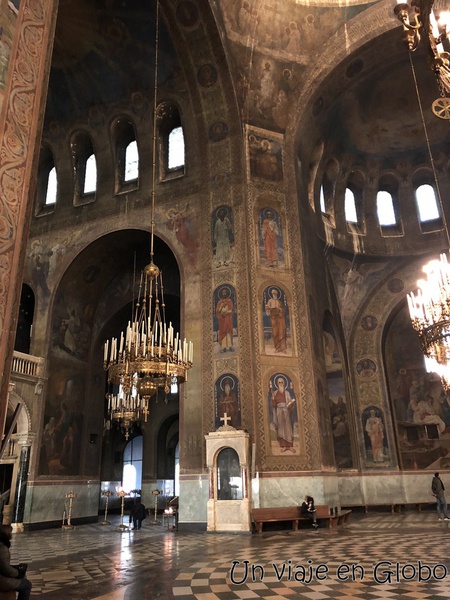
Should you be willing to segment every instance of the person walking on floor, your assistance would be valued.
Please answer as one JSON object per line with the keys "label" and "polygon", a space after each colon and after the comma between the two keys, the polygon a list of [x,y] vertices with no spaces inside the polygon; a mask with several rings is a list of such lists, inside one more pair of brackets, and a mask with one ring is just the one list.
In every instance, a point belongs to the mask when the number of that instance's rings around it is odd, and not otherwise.
{"label": "person walking on floor", "polygon": [[444,520],[449,520],[447,509],[447,504],[444,493],[445,489],[444,485],[440,477],[438,472],[436,472],[432,480],[431,490],[436,499],[437,507],[437,511],[439,520],[443,520],[441,519],[444,518]]}
{"label": "person walking on floor", "polygon": [[302,504],[301,509],[301,513],[311,519],[313,527],[317,529],[318,527],[316,516],[316,512],[314,504],[314,498],[310,496],[305,496],[305,500]]}
{"label": "person walking on floor", "polygon": [[139,498],[136,498],[134,502],[133,506],[130,512],[130,524],[133,520],[133,530],[137,530],[141,529],[142,522],[146,517],[146,509],[144,505]]}
{"label": "person walking on floor", "polygon": [[0,592],[4,592],[11,591],[18,592],[17,600],[29,600],[31,592],[32,586],[31,582],[25,576],[28,564],[22,563],[16,566],[10,564],[10,549],[12,534],[12,527],[9,525],[0,525]]}

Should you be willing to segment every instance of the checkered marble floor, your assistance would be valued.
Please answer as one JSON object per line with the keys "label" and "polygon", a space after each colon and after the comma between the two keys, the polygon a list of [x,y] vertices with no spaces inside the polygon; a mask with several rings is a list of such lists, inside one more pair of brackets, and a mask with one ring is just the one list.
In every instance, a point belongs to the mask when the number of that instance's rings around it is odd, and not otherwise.
{"label": "checkered marble floor", "polygon": [[161,526],[145,523],[141,531],[120,533],[116,528],[118,521],[107,527],[99,524],[79,526],[72,530],[48,530],[14,535],[11,551],[13,562],[29,562],[28,576],[33,585],[32,598],[42,597],[51,600],[121,600],[174,599],[225,600],[263,598],[273,600],[277,598],[318,600],[387,599],[408,598],[412,600],[450,599],[450,522],[438,522],[435,513],[410,512],[402,514],[378,513],[353,515],[346,528],[291,531],[272,531],[257,535],[175,532]]}

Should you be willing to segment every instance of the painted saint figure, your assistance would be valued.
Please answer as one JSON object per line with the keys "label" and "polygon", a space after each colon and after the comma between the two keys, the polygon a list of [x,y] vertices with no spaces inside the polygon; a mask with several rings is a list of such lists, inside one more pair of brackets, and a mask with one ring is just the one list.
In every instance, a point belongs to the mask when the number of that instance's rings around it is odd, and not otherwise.
{"label": "painted saint figure", "polygon": [[370,415],[366,422],[366,426],[365,429],[369,437],[371,445],[373,461],[376,462],[383,462],[385,459],[383,444],[384,434],[384,428],[383,423],[380,417],[376,416],[376,410],[370,410]]}
{"label": "painted saint figure", "polygon": [[213,241],[215,245],[215,250],[216,266],[219,267],[223,265],[228,267],[231,254],[232,225],[227,213],[227,209],[223,207],[217,211],[217,219],[214,225],[213,237]]}
{"label": "painted saint figure", "polygon": [[274,212],[270,210],[266,210],[261,226],[261,235],[263,242],[266,261],[266,266],[270,267],[274,267],[278,266],[278,250],[277,239],[280,234],[280,232],[277,221],[276,222]]}
{"label": "painted saint figure", "polygon": [[216,308],[216,315],[218,323],[218,341],[221,347],[222,352],[230,351],[234,352],[233,343],[233,323],[234,305],[232,300],[230,297],[230,291],[227,287],[223,287],[220,292],[220,298],[217,303]]}
{"label": "painted saint figure", "polygon": [[217,402],[217,416],[216,421],[221,424],[224,423],[219,420],[224,416],[225,412],[229,419],[228,424],[235,428],[240,427],[240,419],[238,397],[235,388],[237,387],[236,382],[230,377],[224,376],[218,384],[220,392]]}
{"label": "painted saint figure", "polygon": [[286,352],[287,348],[286,335],[287,335],[286,318],[285,308],[282,301],[280,299],[280,291],[275,287],[270,290],[270,297],[267,301],[265,307],[266,313],[270,318],[274,348],[276,352]]}
{"label": "painted saint figure", "polygon": [[275,390],[270,382],[270,399],[272,411],[272,424],[274,425],[279,445],[282,452],[290,451],[295,453],[294,444],[294,420],[295,400],[286,388],[286,382],[284,377],[278,376],[275,380]]}

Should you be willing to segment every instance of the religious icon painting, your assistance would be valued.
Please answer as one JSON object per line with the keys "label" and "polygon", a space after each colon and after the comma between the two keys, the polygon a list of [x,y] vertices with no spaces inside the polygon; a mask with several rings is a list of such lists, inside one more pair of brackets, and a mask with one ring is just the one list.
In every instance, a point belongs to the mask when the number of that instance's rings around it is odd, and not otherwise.
{"label": "religious icon painting", "polygon": [[266,267],[273,268],[277,268],[284,260],[283,240],[282,233],[281,219],[278,213],[274,209],[266,207],[261,210],[259,214],[259,249],[261,261]]}
{"label": "religious icon painting", "polygon": [[182,0],[179,4],[176,11],[176,16],[180,24],[187,28],[192,28],[198,24],[199,16],[197,5],[189,0]]}
{"label": "religious icon painting", "polygon": [[283,179],[282,158],[282,143],[277,139],[265,137],[251,133],[248,137],[248,142],[250,169],[252,177],[273,181],[280,181]]}
{"label": "religious icon painting", "polygon": [[383,412],[380,408],[373,406],[369,406],[362,412],[362,423],[364,434],[364,439],[367,459],[369,464],[374,464],[384,463],[389,461],[389,456],[386,435],[386,430]]}
{"label": "religious icon painting", "polygon": [[239,381],[237,377],[230,373],[225,373],[218,378],[215,383],[215,425],[216,429],[225,424],[230,425],[237,429],[241,427],[241,413],[239,387]]}
{"label": "religious icon painting", "polygon": [[356,365],[356,369],[357,373],[361,378],[366,379],[372,378],[376,374],[377,370],[377,366],[375,362],[371,359],[366,358],[360,360]]}
{"label": "religious icon painting", "polygon": [[224,284],[217,287],[213,294],[213,331],[214,353],[219,354],[226,354],[236,352],[238,348],[238,336],[236,306],[236,295],[235,288],[229,284]]}
{"label": "religious icon painting", "polygon": [[372,315],[366,315],[361,319],[360,323],[362,328],[366,331],[370,331],[374,330],[377,326],[378,325],[378,321],[376,317]]}
{"label": "religious icon painting", "polygon": [[298,413],[296,395],[291,378],[282,372],[277,372],[269,377],[268,392],[268,409],[270,432],[270,443],[272,455],[298,455],[300,449],[299,438]]}
{"label": "religious icon painting", "polygon": [[276,285],[272,285],[265,288],[263,292],[263,304],[262,309],[264,336],[264,345],[266,354],[273,355],[292,355],[290,335],[290,323],[289,310],[286,295],[283,289]]}
{"label": "religious icon painting", "polygon": [[349,422],[350,414],[348,408],[346,396],[346,387],[342,371],[327,373],[326,381],[327,387],[326,393],[328,397],[332,430],[332,435],[335,463],[338,470],[350,469],[354,468],[354,461],[352,453],[352,430],[350,420]]}
{"label": "religious icon painting", "polygon": [[211,220],[212,243],[215,267],[220,268],[229,267],[233,260],[233,256],[234,236],[232,211],[231,207],[223,205],[214,210]]}

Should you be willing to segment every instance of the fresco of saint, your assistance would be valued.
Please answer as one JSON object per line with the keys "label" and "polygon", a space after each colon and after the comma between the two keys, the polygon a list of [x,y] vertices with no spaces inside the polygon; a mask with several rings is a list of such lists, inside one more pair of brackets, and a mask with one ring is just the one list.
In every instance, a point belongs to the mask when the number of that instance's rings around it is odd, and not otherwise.
{"label": "fresco of saint", "polygon": [[273,454],[295,454],[299,451],[298,428],[298,416],[295,392],[293,386],[291,379],[283,373],[276,373],[270,377],[269,382],[268,398],[271,438],[271,448]]}
{"label": "fresco of saint", "polygon": [[283,246],[281,224],[281,220],[277,212],[270,208],[265,208],[260,211],[259,220],[260,252],[260,257],[264,260],[267,267],[278,267],[279,261],[283,261]]}
{"label": "fresco of saint", "polygon": [[264,289],[263,296],[263,318],[264,330],[265,350],[267,354],[292,354],[288,340],[290,336],[290,332],[289,311],[285,293],[280,287],[272,285]]}

